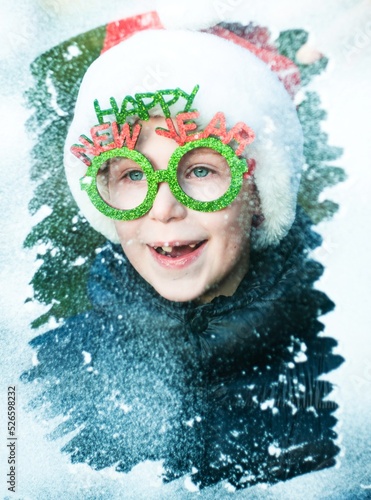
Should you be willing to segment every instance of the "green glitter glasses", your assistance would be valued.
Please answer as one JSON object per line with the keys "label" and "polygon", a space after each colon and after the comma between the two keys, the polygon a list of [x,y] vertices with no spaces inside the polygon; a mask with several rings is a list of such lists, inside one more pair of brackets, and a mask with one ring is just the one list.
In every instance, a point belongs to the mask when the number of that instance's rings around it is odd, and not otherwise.
{"label": "green glitter glasses", "polygon": [[166,170],[155,170],[149,160],[138,151],[124,147],[107,151],[94,158],[85,175],[81,180],[81,188],[86,191],[92,203],[102,213],[114,220],[133,220],[141,217],[147,213],[153,205],[160,182],[167,182],[174,197],[185,206],[196,211],[211,212],[223,209],[234,201],[241,189],[244,175],[249,171],[245,159],[240,159],[232,148],[216,138],[208,137],[186,143],[175,150],[170,159]]}

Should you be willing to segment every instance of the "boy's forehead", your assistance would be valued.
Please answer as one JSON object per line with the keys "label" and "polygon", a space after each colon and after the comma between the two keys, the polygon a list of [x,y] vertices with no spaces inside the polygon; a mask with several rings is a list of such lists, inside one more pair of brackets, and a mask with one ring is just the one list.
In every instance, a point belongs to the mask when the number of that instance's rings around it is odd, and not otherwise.
{"label": "boy's forehead", "polygon": [[135,149],[146,156],[151,161],[156,162],[158,159],[162,159],[171,155],[178,146],[178,144],[173,140],[157,134],[156,131],[159,128],[166,128],[166,122],[164,118],[159,116],[155,116],[145,121],[138,121],[137,123],[142,127],[136,143]]}

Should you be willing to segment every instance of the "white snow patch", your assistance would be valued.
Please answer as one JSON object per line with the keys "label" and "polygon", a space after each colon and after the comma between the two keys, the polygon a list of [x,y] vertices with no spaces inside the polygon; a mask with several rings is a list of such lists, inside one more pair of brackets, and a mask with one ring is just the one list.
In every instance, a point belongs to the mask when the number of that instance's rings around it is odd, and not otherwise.
{"label": "white snow patch", "polygon": [[256,479],[255,475],[251,474],[247,474],[249,475],[246,475],[242,477],[241,478],[239,482],[239,483],[243,484],[247,482],[252,481]]}
{"label": "white snow patch", "polygon": [[85,263],[87,259],[80,256],[72,263],[72,266],[80,266],[84,264],[85,264]]}
{"label": "white snow patch", "polygon": [[39,363],[38,356],[37,358],[37,353],[34,353],[32,357],[32,364],[33,366],[37,366]]}
{"label": "white snow patch", "polygon": [[57,93],[52,81],[51,76],[51,72],[49,71],[46,78],[46,83],[48,91],[51,97],[50,99],[50,103],[52,107],[57,114],[62,117],[67,115],[68,113],[62,110],[58,104],[57,99]]}
{"label": "white snow patch", "polygon": [[298,106],[303,102],[306,96],[305,91],[301,89],[299,89],[295,95],[294,100],[295,105]]}
{"label": "white snow patch", "polygon": [[281,453],[281,449],[275,445],[274,444],[270,444],[268,448],[268,453],[272,456],[274,456],[279,457]]}
{"label": "white snow patch", "polygon": [[199,487],[194,483],[193,482],[189,476],[187,476],[184,481],[184,487],[189,491],[194,493],[199,491]]}
{"label": "white snow patch", "polygon": [[192,427],[193,427],[195,421],[198,422],[200,422],[202,420],[200,416],[195,416],[197,417],[192,418],[187,421],[184,422],[187,426]]}
{"label": "white snow patch", "polygon": [[132,406],[128,405],[124,403],[122,403],[118,406],[121,407],[119,408],[123,410],[125,414],[129,413],[132,409]]}
{"label": "white snow patch", "polygon": [[40,243],[36,248],[37,253],[42,256],[46,254],[48,249],[50,248],[50,244],[42,243]]}
{"label": "white snow patch", "polygon": [[318,414],[315,408],[316,407],[310,406],[312,407],[308,407],[306,410],[306,411],[311,412],[317,417],[318,417]]}
{"label": "white snow patch", "polygon": [[301,363],[307,361],[307,355],[302,351],[298,352],[294,358],[294,361],[297,363]]}
{"label": "white snow patch", "polygon": [[90,185],[93,179],[92,177],[88,176],[84,176],[81,180],[82,183],[88,185]]}
{"label": "white snow patch", "polygon": [[60,325],[54,316],[53,316],[48,320],[47,325],[48,329],[52,330],[53,329],[58,328],[56,327],[60,326]]}
{"label": "white snow patch", "polygon": [[39,223],[47,217],[52,214],[52,209],[47,205],[42,205],[35,215],[32,217],[32,221],[33,225],[37,225]]}
{"label": "white snow patch", "polygon": [[292,402],[287,402],[288,406],[290,406],[291,407],[292,415],[295,415],[297,413],[298,409]]}
{"label": "white snow patch", "polygon": [[263,411],[269,408],[273,408],[275,400],[273,399],[269,399],[271,400],[266,400],[266,401],[260,404],[260,407]]}
{"label": "white snow patch", "polygon": [[84,359],[84,364],[89,364],[91,362],[92,358],[90,353],[85,351],[82,351],[82,352]]}
{"label": "white snow patch", "polygon": [[75,57],[76,57],[82,54],[81,50],[79,48],[76,44],[72,44],[67,48],[67,52],[64,55],[65,60],[68,61],[69,61]]}
{"label": "white snow patch", "polygon": [[228,493],[234,493],[236,491],[236,487],[235,487],[231,484],[230,483],[226,483],[224,486],[224,487]]}

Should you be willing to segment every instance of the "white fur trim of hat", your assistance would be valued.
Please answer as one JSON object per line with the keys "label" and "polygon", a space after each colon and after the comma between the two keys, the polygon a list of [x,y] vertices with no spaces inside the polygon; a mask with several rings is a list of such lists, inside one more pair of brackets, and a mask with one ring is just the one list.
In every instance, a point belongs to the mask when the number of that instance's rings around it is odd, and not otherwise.
{"label": "white fur trim of hat", "polygon": [[[76,104],[74,117],[65,144],[64,160],[67,179],[74,198],[85,217],[94,228],[114,243],[119,242],[113,221],[101,213],[94,207],[85,191],[80,189],[80,180],[86,173],[87,166],[71,152],[71,146],[79,142],[80,134],[89,135],[90,129],[98,123],[93,103],[97,99],[102,107],[110,108],[110,97],[115,98],[119,106],[126,96],[133,96],[137,93],[179,88],[190,94],[196,84],[200,87],[191,107],[200,113],[199,125],[204,128],[217,112],[224,112],[228,130],[241,120],[254,130],[256,137],[243,154],[256,160],[255,181],[258,189],[264,221],[254,232],[252,244],[256,248],[263,248],[278,243],[286,234],[294,220],[301,168],[304,164],[302,131],[293,102],[277,76],[260,60],[244,48],[229,41],[208,33],[178,30],[147,30],[138,33],[103,53],[88,69],[82,81]],[[173,116],[184,108],[184,100],[179,110],[176,104],[171,108]],[[157,107],[151,110],[149,114],[162,115],[161,109]]]}

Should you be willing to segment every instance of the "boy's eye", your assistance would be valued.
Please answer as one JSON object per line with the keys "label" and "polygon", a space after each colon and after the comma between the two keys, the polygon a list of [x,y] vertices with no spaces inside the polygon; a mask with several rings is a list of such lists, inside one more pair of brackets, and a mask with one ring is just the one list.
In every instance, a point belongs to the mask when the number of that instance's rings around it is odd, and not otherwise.
{"label": "boy's eye", "polygon": [[122,177],[127,178],[128,178],[132,181],[139,181],[147,179],[143,171],[139,170],[134,170],[127,173]]}
{"label": "boy's eye", "polygon": [[196,166],[196,167],[189,171],[188,176],[191,176],[193,173],[196,177],[201,178],[206,177],[211,171],[208,167],[204,166]]}
{"label": "boy's eye", "polygon": [[230,176],[230,169],[225,157],[218,152],[210,148],[196,148],[186,153],[181,159],[178,168],[178,177],[182,177],[190,179],[199,178],[199,179],[206,178],[208,179],[215,176],[222,177]]}
{"label": "boy's eye", "polygon": [[177,171],[177,179],[180,187],[184,193],[194,200],[205,202],[216,200],[225,194],[229,189],[231,182],[231,171],[228,163],[225,157],[215,150],[210,148],[196,148],[184,154],[180,160]]}

